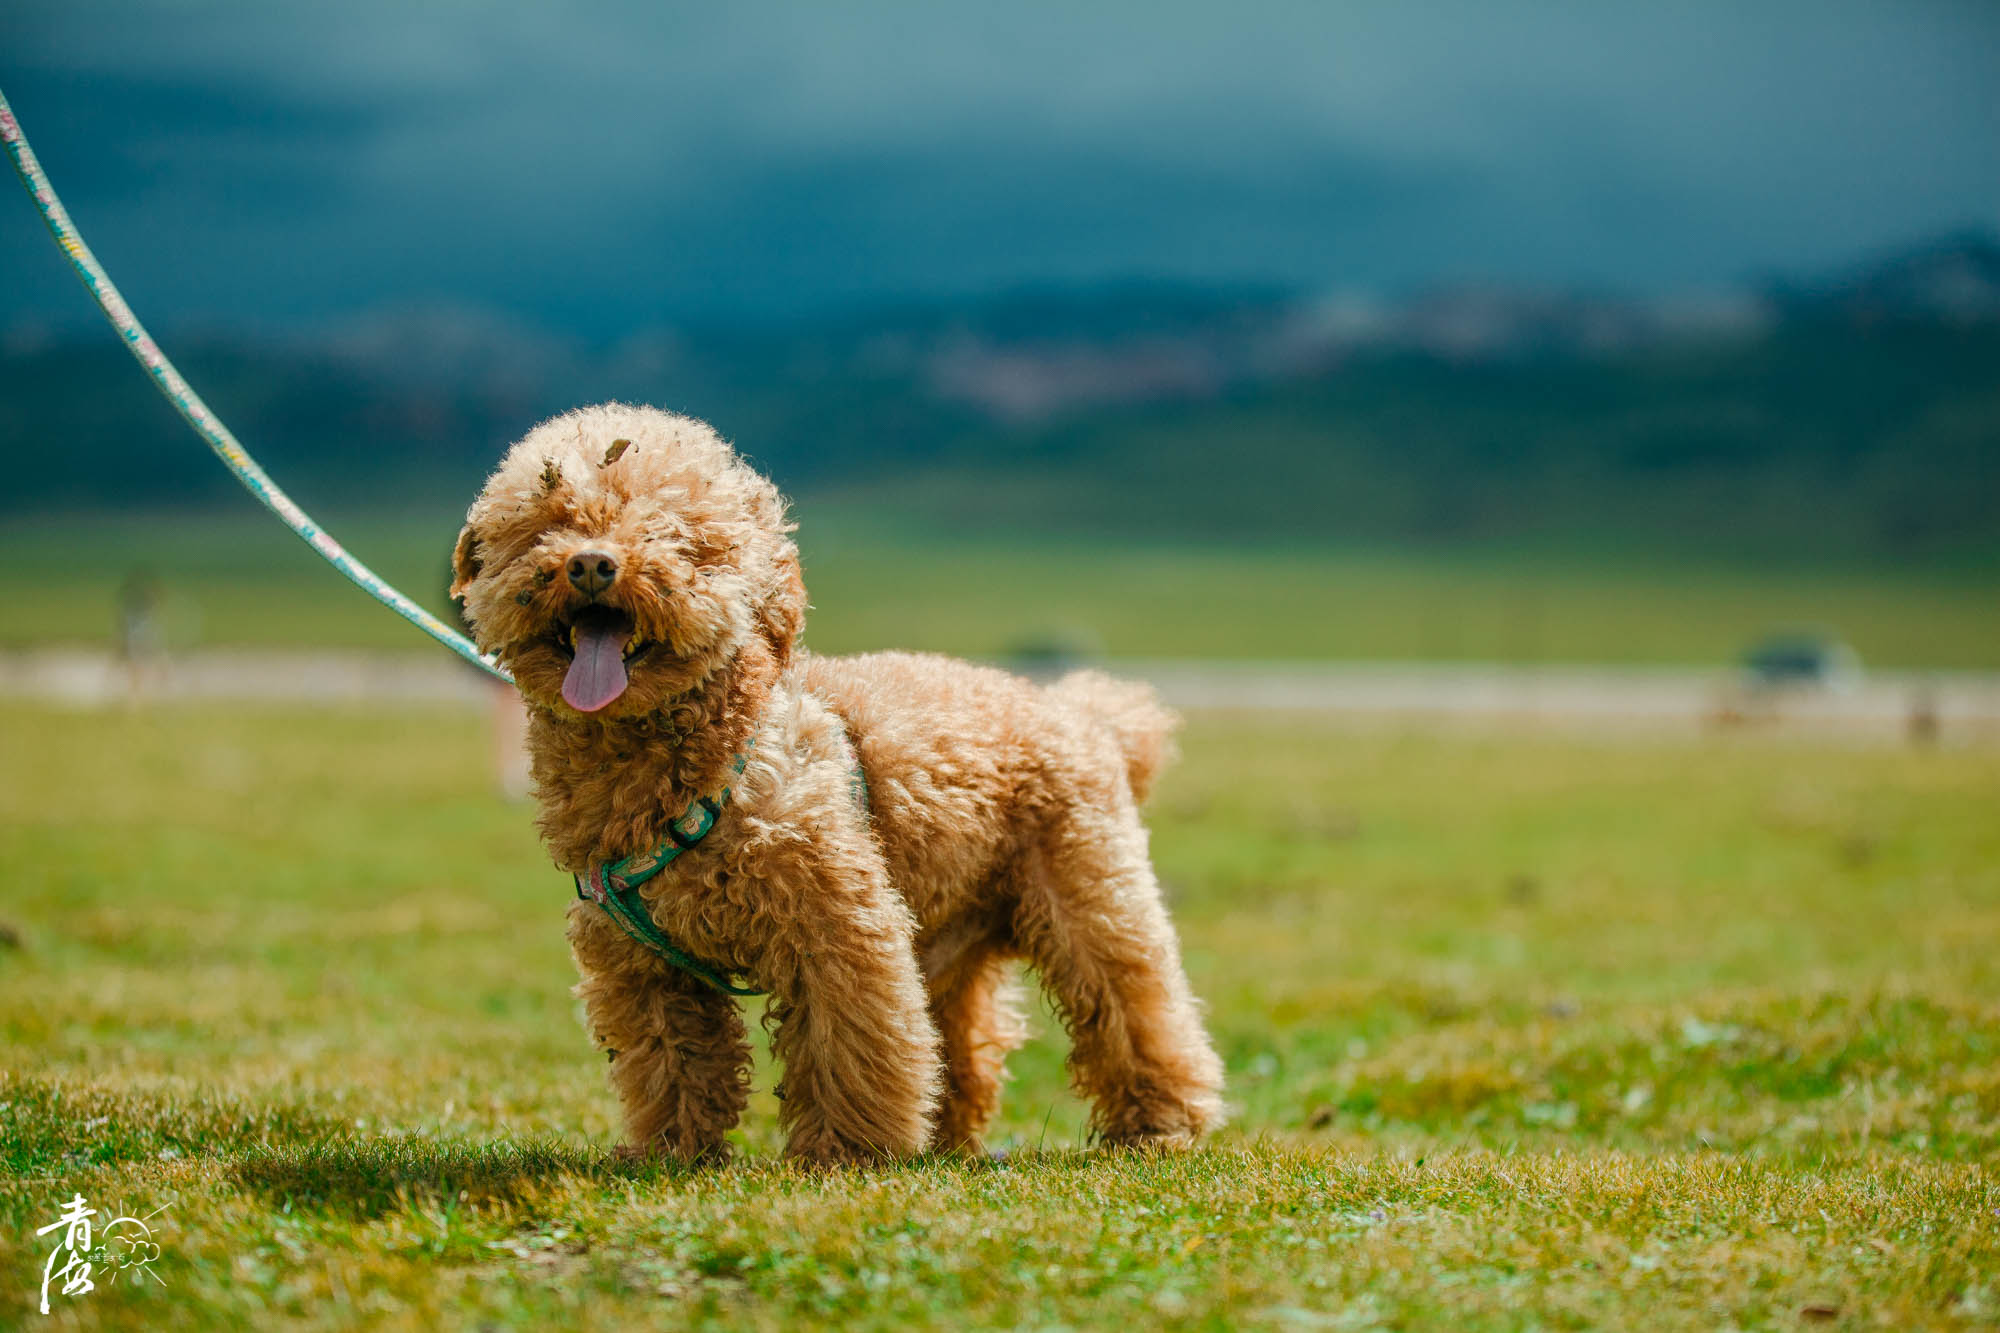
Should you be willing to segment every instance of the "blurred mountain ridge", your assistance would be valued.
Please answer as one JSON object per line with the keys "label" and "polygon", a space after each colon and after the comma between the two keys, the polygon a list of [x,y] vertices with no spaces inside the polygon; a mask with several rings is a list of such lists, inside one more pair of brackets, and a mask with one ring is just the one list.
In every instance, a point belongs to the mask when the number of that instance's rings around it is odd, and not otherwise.
{"label": "blurred mountain ridge", "polygon": [[[1827,272],[1647,298],[1464,282],[1396,296],[1133,281],[1043,288],[786,323],[651,327],[596,344],[480,308],[420,304],[372,310],[308,330],[186,330],[163,339],[197,387],[280,477],[354,504],[412,494],[468,494],[502,447],[536,420],[582,402],[623,397],[708,417],[792,489],[839,490],[959,521],[1072,524],[1159,536],[1361,536],[1427,540],[1630,526],[1681,542],[1726,535],[1745,544],[1909,551],[1982,544],[1999,537],[2000,238],[1967,231]],[[231,486],[109,339],[53,339],[16,328],[0,339],[0,432],[17,464],[0,509],[207,503]],[[1232,499],[1213,473],[1218,450],[1262,485]]]}

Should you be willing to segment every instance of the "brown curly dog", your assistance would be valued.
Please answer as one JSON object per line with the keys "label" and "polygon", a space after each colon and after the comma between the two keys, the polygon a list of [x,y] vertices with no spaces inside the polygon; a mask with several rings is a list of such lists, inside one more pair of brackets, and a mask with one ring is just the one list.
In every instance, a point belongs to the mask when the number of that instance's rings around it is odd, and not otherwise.
{"label": "brown curly dog", "polygon": [[[827,1163],[978,1147],[999,1100],[1003,1058],[1024,1036],[1008,962],[1021,957],[1038,971],[1072,1038],[1072,1080],[1094,1105],[1093,1130],[1106,1143],[1186,1146],[1220,1119],[1221,1067],[1203,1029],[1153,871],[1137,806],[1166,757],[1173,720],[1147,688],[1079,672],[1046,689],[993,669],[926,654],[813,657],[798,646],[808,606],[784,500],[704,423],[646,408],[612,404],[577,410],[539,426],[510,451],[471,508],[455,551],[455,586],[480,644],[510,668],[527,703],[540,832],[559,867],[577,874],[666,845],[671,821],[711,800],[718,811],[706,836],[637,889],[655,927],[694,960],[768,990],[789,1154]],[[735,1001],[633,937],[596,901],[572,904],[568,931],[593,1040],[608,1051],[631,1150],[689,1160],[720,1156],[745,1104],[751,1053]]]}

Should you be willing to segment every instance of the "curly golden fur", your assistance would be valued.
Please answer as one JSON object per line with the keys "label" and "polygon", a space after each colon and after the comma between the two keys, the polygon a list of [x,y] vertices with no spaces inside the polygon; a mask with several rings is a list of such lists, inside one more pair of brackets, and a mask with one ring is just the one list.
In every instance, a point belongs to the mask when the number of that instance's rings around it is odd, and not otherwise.
{"label": "curly golden fur", "polygon": [[[512,448],[470,510],[454,556],[455,587],[480,644],[510,668],[530,709],[530,745],[542,836],[559,867],[574,872],[660,844],[667,820],[728,785],[732,791],[710,835],[641,890],[655,923],[684,949],[768,989],[788,1154],[831,1163],[978,1146],[998,1103],[1005,1056],[1024,1036],[1008,963],[1020,957],[1038,971],[1072,1038],[1071,1071],[1104,1142],[1186,1146],[1220,1119],[1221,1067],[1202,1026],[1151,864],[1137,805],[1169,754],[1172,719],[1147,688],[1081,672],[1045,688],[992,669],[925,654],[814,657],[798,646],[808,604],[783,499],[703,423],[651,409],[609,403],[547,421]],[[750,1051],[737,1006],[630,938],[593,903],[570,907],[569,934],[591,1035],[608,1052],[630,1149],[690,1160],[719,1157],[745,1104]],[[864,810],[850,781],[857,756],[868,786]]]}

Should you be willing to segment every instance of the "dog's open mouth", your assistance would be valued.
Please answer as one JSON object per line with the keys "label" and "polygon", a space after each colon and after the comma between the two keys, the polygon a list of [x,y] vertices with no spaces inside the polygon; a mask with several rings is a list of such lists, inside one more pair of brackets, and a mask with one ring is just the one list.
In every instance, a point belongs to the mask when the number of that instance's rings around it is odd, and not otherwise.
{"label": "dog's open mouth", "polygon": [[568,625],[557,625],[556,646],[572,658],[562,686],[562,696],[573,708],[586,713],[602,710],[623,694],[628,685],[627,666],[645,655],[653,645],[638,638],[632,616],[614,608],[592,605],[580,609]]}

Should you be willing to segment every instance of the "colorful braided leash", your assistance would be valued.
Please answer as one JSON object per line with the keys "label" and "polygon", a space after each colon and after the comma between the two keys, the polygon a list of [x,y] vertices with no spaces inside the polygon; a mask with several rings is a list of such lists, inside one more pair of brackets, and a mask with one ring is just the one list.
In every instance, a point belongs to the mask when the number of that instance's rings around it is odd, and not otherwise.
{"label": "colorful braided leash", "polygon": [[[505,681],[512,677],[461,634],[408,598],[355,558],[317,524],[270,478],[185,380],[144,329],[77,230],[43,171],[4,95],[0,91],[0,134],[16,171],[38,207],[49,230],[100,309],[162,393],[244,487],[331,565],[365,592],[468,661]],[[576,877],[578,896],[595,902],[634,938],[718,991],[739,997],[763,992],[731,984],[723,970],[685,953],[659,932],[637,889],[708,834],[730,794],[726,786],[715,800],[700,800],[669,826],[669,838],[660,847],[594,868]],[[866,809],[867,787],[857,761],[853,781],[856,800]],[[741,773],[745,759],[738,757],[734,771]]]}
{"label": "colorful braided leash", "polygon": [[461,634],[397,590],[349,553],[316,523],[251,458],[229,430],[193,390],[143,328],[80,235],[43,172],[4,95],[0,91],[0,134],[16,171],[38,207],[49,230],[103,313],[162,393],[244,487],[339,572],[379,602],[467,660],[502,680],[511,679],[506,671]]}

